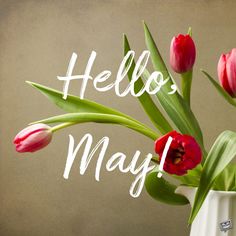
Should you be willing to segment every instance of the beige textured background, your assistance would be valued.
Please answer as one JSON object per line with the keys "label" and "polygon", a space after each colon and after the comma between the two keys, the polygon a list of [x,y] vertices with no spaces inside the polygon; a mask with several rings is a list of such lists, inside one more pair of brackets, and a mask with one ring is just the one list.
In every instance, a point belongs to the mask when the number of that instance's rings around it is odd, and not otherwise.
{"label": "beige textured background", "polygon": [[[26,80],[34,81],[62,90],[62,83],[56,80],[56,75],[65,75],[69,59],[73,51],[78,53],[79,57],[75,72],[82,73],[92,49],[98,52],[92,75],[109,68],[115,74],[122,58],[122,33],[127,33],[133,49],[139,54],[145,47],[141,19],[147,22],[161,49],[164,59],[168,60],[169,44],[172,36],[187,31],[188,26],[192,26],[197,49],[197,61],[195,67],[192,98],[194,111],[202,126],[208,148],[220,132],[226,129],[236,130],[235,110],[224,101],[199,71],[199,68],[206,68],[212,76],[216,76],[216,65],[220,54],[236,46],[236,32],[235,28],[236,18],[236,1],[168,1],[152,0],[88,1],[84,0],[72,1],[67,0],[49,1],[1,1],[0,7],[0,130],[0,236],[47,236],[51,235],[64,236],[91,236],[113,235],[184,236],[188,235],[187,220],[190,207],[173,207],[153,201],[144,190],[138,199],[131,198],[127,192],[134,177],[129,174],[122,174],[118,171],[107,173],[103,167],[100,184],[94,180],[95,159],[84,176],[79,176],[79,153],[72,169],[70,177],[67,181],[62,178],[66,159],[68,143],[68,134],[72,134],[77,141],[87,132],[92,133],[96,141],[106,135],[110,137],[110,144],[106,159],[114,152],[121,151],[130,156],[138,149],[145,155],[153,149],[153,143],[144,137],[124,128],[106,125],[85,124],[63,130],[55,136],[50,146],[34,154],[19,154],[14,151],[12,140],[16,133],[32,121],[63,113],[35,90],[23,82]],[[149,123],[137,100],[131,97],[118,98],[113,91],[103,94],[95,92],[90,83],[86,91],[85,97],[113,107],[134,116],[140,120]],[[80,84],[77,80],[71,83],[70,92],[78,95]]]}

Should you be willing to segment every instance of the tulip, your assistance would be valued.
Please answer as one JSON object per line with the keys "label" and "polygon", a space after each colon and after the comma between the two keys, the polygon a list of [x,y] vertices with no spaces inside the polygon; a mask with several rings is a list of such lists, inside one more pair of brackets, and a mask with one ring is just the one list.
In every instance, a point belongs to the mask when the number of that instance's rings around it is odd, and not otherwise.
{"label": "tulip", "polygon": [[172,174],[178,175],[180,176],[186,174],[188,170],[190,170],[194,168],[201,162],[202,158],[202,154],[201,149],[195,139],[191,136],[187,135],[183,135],[175,131],[172,131],[167,134],[161,137],[155,141],[155,151],[159,156],[159,160],[161,160],[166,143],[169,137],[172,137],[173,139],[171,143],[168,151],[166,157],[163,168],[167,173]]}
{"label": "tulip", "polygon": [[196,52],[195,45],[190,35],[184,35],[180,34],[176,37],[173,37],[170,47],[170,64],[173,70],[176,72],[181,74],[190,71],[193,67],[195,60],[196,56]]}
{"label": "tulip", "polygon": [[14,139],[14,143],[16,147],[16,151],[21,153],[24,152],[34,152],[38,150],[43,148],[49,144],[52,138],[52,132],[51,127],[44,124],[35,124],[30,126],[29,126],[18,133]]}
{"label": "tulip", "polygon": [[218,73],[218,77],[221,85],[231,96],[235,98],[236,96],[236,48],[235,48],[230,51],[230,52],[226,54],[222,54],[219,60],[217,69]]}

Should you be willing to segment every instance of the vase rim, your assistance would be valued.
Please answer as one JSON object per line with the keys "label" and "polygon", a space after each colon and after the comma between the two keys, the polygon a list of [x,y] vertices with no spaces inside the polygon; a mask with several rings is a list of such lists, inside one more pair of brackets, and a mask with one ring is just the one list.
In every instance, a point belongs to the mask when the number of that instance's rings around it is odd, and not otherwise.
{"label": "vase rim", "polygon": [[[236,195],[236,191],[230,191],[216,190],[210,189],[209,194],[210,192],[213,193],[218,193],[226,195],[230,194],[228,195]],[[198,187],[188,186],[184,186],[183,184],[183,187],[191,188],[197,190]]]}

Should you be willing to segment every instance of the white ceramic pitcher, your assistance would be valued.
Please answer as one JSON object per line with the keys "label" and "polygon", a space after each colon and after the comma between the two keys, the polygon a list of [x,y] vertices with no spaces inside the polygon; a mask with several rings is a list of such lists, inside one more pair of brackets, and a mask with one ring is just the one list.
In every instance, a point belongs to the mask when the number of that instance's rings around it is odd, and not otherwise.
{"label": "white ceramic pitcher", "polygon": [[[236,192],[224,191],[215,191],[211,190],[205,200],[193,223],[192,224],[191,229],[190,236],[236,236]],[[184,186],[180,186],[176,189],[176,193],[183,195],[187,198],[192,206],[193,206],[194,199],[197,188],[188,187]]]}

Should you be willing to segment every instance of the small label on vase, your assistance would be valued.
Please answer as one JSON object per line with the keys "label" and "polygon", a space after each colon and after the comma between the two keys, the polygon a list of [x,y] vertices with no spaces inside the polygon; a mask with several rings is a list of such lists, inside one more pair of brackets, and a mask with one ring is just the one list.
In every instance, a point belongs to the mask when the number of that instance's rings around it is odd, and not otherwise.
{"label": "small label on vase", "polygon": [[220,230],[226,232],[231,229],[233,228],[232,221],[231,220],[227,220],[227,221],[222,222],[218,225],[220,225]]}

